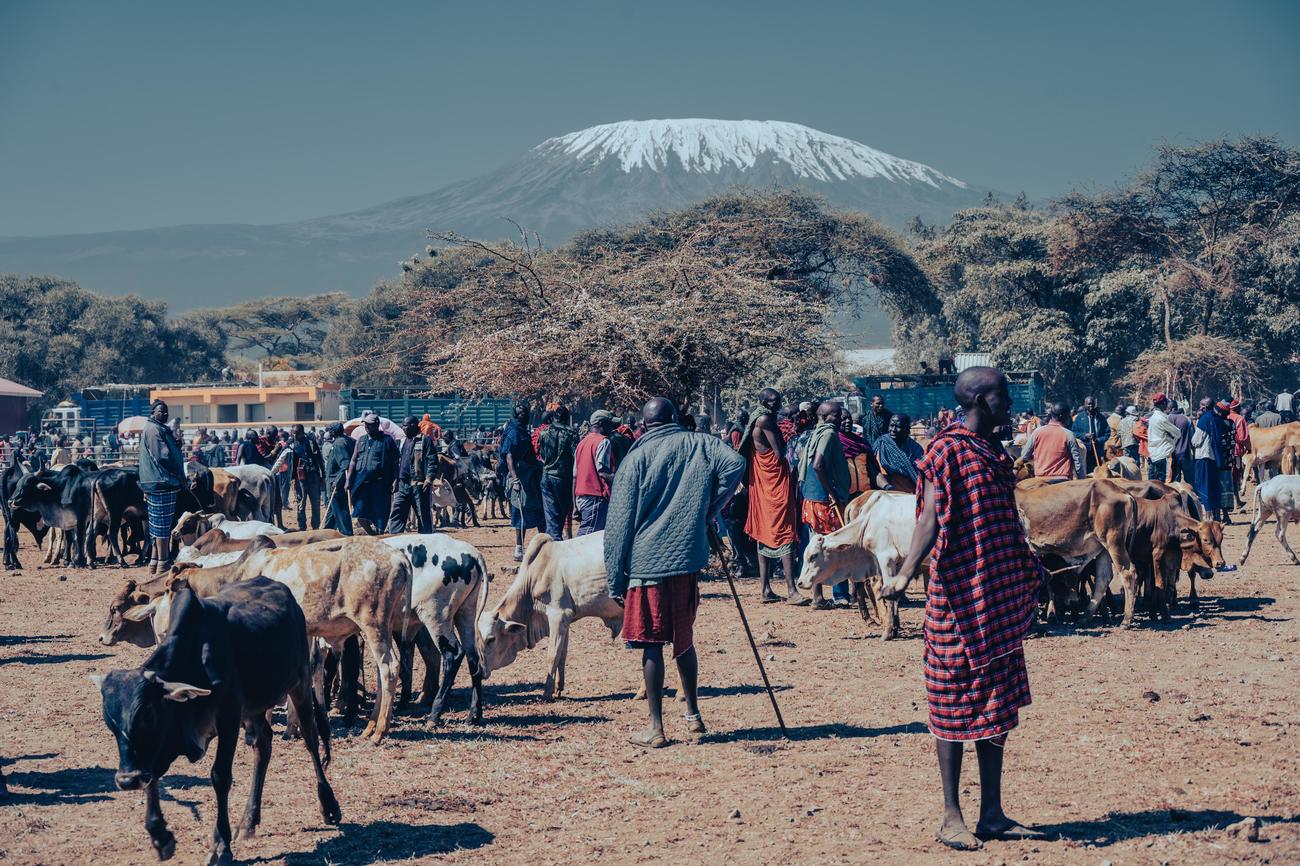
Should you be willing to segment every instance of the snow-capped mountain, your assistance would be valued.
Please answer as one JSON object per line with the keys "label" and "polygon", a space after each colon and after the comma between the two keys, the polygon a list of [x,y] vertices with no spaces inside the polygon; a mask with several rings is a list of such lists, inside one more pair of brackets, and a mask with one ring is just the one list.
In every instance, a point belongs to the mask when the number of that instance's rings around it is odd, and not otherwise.
{"label": "snow-capped mountain", "polygon": [[631,221],[653,211],[680,208],[732,187],[796,187],[822,194],[835,207],[861,210],[896,228],[917,214],[928,222],[945,222],[955,210],[977,204],[986,192],[927,166],[887,154],[857,142],[789,122],[686,119],[630,121],[600,125],[543,141],[515,162],[494,171],[432,192],[345,214],[281,225],[200,225],[83,235],[0,239],[0,271],[56,273],[95,290],[168,299],[173,309],[220,305],[258,296],[342,290],[360,296],[377,280],[397,273],[397,262],[423,249],[428,229],[453,230],[474,237],[499,238],[515,234],[511,219],[555,245],[582,229]]}

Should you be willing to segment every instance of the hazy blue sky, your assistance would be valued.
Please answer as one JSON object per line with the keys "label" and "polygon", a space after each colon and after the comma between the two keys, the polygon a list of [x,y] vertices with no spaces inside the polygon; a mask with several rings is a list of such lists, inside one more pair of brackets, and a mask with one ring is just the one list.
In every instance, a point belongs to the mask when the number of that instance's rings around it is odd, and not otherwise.
{"label": "hazy blue sky", "polygon": [[275,222],[345,211],[436,188],[507,162],[544,138],[603,122],[633,118],[706,117],[790,120],[852,138],[975,183],[1042,199],[1075,185],[1112,184],[1144,165],[1154,144],[1262,132],[1300,143],[1300,2],[794,2],[455,2],[77,2],[0,0],[0,235],[63,233],[207,222]]}

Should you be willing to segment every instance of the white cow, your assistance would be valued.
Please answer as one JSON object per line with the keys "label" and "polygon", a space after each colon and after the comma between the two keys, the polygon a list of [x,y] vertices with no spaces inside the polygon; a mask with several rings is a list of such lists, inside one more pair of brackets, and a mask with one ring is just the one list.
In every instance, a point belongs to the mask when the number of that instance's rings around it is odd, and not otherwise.
{"label": "white cow", "polygon": [[240,465],[224,467],[225,471],[239,480],[240,486],[238,509],[241,517],[272,522],[282,526],[280,514],[282,505],[278,485],[272,472],[265,467],[254,464],[242,464]]}
{"label": "white cow", "polygon": [[864,616],[874,611],[883,627],[882,637],[887,640],[896,636],[900,626],[897,601],[885,601],[880,598],[881,583],[896,577],[909,549],[916,520],[916,498],[912,494],[877,491],[864,497],[853,518],[842,528],[826,535],[813,535],[805,551],[798,587],[806,591],[818,585],[833,585],[845,580],[862,583],[867,597]]}
{"label": "white cow", "polygon": [[[446,533],[419,534],[407,533],[377,538],[380,542],[405,553],[413,566],[410,613],[401,627],[405,640],[413,639],[422,624],[427,629],[441,656],[441,676],[430,712],[430,718],[435,727],[441,723],[441,715],[462,659],[468,662],[472,682],[470,721],[479,725],[482,721],[482,680],[485,675],[474,623],[486,606],[490,578],[483,555],[472,545]],[[435,680],[427,674],[425,683],[430,686]],[[429,698],[427,686],[423,698]]]}
{"label": "white cow", "polygon": [[530,649],[549,634],[548,658],[549,670],[544,689],[544,700],[550,701],[563,695],[569,629],[572,622],[587,617],[600,617],[615,638],[622,630],[624,611],[609,594],[603,553],[604,532],[600,531],[568,540],[556,540],[544,533],[538,533],[531,539],[515,579],[492,610],[483,612],[478,619],[478,633],[484,645],[486,674],[509,665],[522,649]]}
{"label": "white cow", "polygon": [[1276,519],[1276,536],[1294,564],[1300,564],[1300,559],[1286,540],[1286,527],[1293,522],[1300,523],[1300,475],[1278,475],[1256,487],[1254,498],[1255,517],[1248,534],[1247,545],[1240,562],[1244,566],[1256,536],[1269,516]]}

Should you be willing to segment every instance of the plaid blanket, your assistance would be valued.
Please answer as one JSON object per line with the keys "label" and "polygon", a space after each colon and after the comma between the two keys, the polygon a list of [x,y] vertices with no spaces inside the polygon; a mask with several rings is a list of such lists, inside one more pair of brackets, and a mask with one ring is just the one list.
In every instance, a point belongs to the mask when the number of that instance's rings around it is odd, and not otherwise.
{"label": "plaid blanket", "polygon": [[[932,613],[952,622],[958,642],[956,646],[972,669],[986,668],[993,660],[1017,651],[1034,618],[1039,589],[1045,576],[1036,555],[1029,548],[1014,498],[1015,479],[1010,458],[1000,449],[956,423],[935,437],[918,467],[926,482],[936,489],[938,529],[931,567],[932,587],[931,603],[937,601],[945,608]],[[917,496],[918,513],[924,498]],[[927,605],[927,631],[931,612]]]}

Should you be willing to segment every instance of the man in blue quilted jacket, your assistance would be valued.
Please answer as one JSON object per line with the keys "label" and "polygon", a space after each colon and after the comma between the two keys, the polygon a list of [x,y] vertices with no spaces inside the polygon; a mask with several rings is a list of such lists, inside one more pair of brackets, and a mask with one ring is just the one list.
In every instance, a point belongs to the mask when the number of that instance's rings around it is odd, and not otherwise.
{"label": "man in blue quilted jacket", "polygon": [[687,729],[696,735],[705,731],[697,704],[697,659],[693,641],[693,627],[698,605],[697,575],[709,562],[708,527],[732,496],[746,471],[745,459],[715,436],[686,430],[679,424],[676,406],[666,398],[656,397],[645,404],[641,416],[646,430],[621,462],[614,477],[605,529],[604,552],[610,594],[625,606],[623,637],[628,647],[641,650],[651,728],[631,738],[632,744],[649,749],[668,745],[662,724],[663,646],[671,642],[687,706]]}

